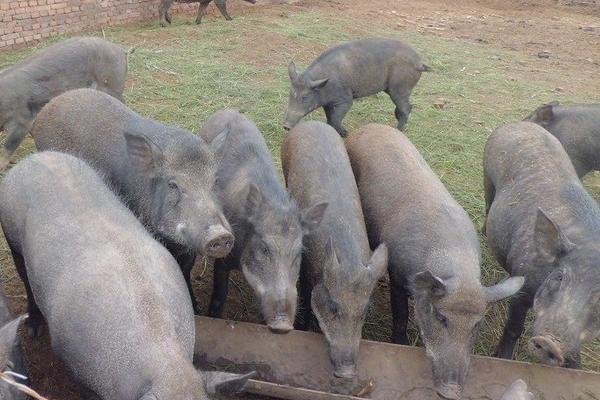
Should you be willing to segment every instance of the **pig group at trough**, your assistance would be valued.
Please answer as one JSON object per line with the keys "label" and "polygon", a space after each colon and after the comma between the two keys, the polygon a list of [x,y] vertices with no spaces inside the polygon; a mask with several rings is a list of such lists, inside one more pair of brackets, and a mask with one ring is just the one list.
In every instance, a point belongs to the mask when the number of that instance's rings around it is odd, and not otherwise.
{"label": "pig group at trough", "polygon": [[[205,122],[198,134],[140,116],[122,102],[128,55],[120,47],[98,38],[74,38],[53,45],[21,63],[0,72],[0,123],[8,137],[0,163],[2,170],[25,135],[30,131],[39,153],[27,157],[7,172],[0,186],[0,222],[28,300],[27,332],[36,338],[47,328],[53,348],[85,388],[87,398],[115,400],[207,399],[243,391],[249,376],[197,371],[192,362],[195,337],[194,313],[201,314],[189,276],[198,256],[213,260],[213,290],[207,315],[222,317],[231,269],[239,269],[256,296],[265,322],[273,333],[284,334],[294,329],[321,330],[327,342],[333,379],[341,382],[340,391],[351,393],[357,385],[358,356],[363,325],[378,282],[388,271],[393,322],[391,342],[407,345],[409,298],[413,298],[415,319],[431,365],[433,387],[441,398],[459,399],[468,378],[471,353],[488,304],[511,297],[510,316],[497,351],[498,357],[511,358],[529,309],[533,308],[535,321],[530,353],[544,364],[580,368],[580,346],[600,335],[600,207],[581,185],[580,177],[600,166],[600,106],[547,104],[534,111],[524,122],[504,124],[491,134],[484,152],[484,187],[487,217],[484,232],[495,257],[511,277],[490,287],[482,285],[480,240],[470,219],[404,133],[411,110],[409,98],[422,73],[430,70],[411,47],[397,40],[372,38],[353,41],[327,50],[300,75],[290,61],[291,88],[284,127],[288,131],[280,150],[285,186],[261,132],[251,120],[235,110],[221,109]],[[350,134],[341,124],[354,99],[372,95],[385,90],[396,106],[397,128],[370,123]],[[0,294],[0,370],[27,376],[16,331],[23,317],[14,317]],[[533,398],[522,380],[508,387],[503,400]],[[302,117],[323,106],[328,122],[301,122]],[[0,381],[1,399],[23,399],[20,392]],[[172,1],[161,2],[161,24],[171,22],[167,10]],[[201,1],[197,23],[210,1]],[[226,18],[225,1],[215,1]]]}

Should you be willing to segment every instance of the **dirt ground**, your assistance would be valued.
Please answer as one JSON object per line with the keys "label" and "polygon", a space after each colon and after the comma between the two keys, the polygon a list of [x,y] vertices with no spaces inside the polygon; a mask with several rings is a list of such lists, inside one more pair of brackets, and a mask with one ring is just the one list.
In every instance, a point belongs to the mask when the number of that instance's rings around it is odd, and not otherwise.
{"label": "dirt ground", "polygon": [[[256,6],[249,7],[230,2],[232,14],[260,14],[264,19],[283,19],[290,8],[315,9],[326,15],[345,16],[350,24],[374,24],[392,29],[425,32],[445,38],[492,45],[496,47],[536,55],[543,52],[549,56],[546,68],[524,62],[519,73],[522,77],[546,75],[558,92],[574,93],[589,85],[590,80],[597,80],[600,75],[600,9],[591,7],[556,7],[552,1],[472,0],[455,1],[427,0],[376,0],[364,1],[330,0],[269,1],[262,4],[260,0]],[[34,388],[52,400],[72,400],[81,398],[76,384],[71,381],[63,365],[50,351],[49,338],[45,337],[38,340],[23,338]],[[252,297],[249,289],[234,276],[226,311],[226,317],[259,322],[257,311],[247,299]],[[247,53],[240,56],[260,64],[278,56],[273,53],[282,43],[272,44],[266,39],[254,46],[248,46]],[[18,277],[11,275],[5,283],[5,289],[13,304],[15,312],[25,312],[24,290]],[[196,269],[196,289],[202,304],[206,305],[211,287],[211,267],[201,263]],[[375,307],[387,308],[384,298],[379,298]],[[212,18],[216,17],[213,9]]]}

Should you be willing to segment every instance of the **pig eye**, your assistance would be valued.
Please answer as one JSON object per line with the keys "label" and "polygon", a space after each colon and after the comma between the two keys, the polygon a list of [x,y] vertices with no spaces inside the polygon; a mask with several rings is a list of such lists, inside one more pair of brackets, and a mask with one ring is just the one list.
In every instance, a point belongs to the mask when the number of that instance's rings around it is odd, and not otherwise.
{"label": "pig eye", "polygon": [[168,183],[169,190],[170,189],[175,190],[179,189],[179,186],[178,186],[176,181],[174,180],[170,180]]}
{"label": "pig eye", "polygon": [[261,254],[265,257],[269,257],[270,255],[270,250],[268,246],[263,242],[260,246],[260,250]]}
{"label": "pig eye", "polygon": [[306,95],[302,95],[301,98],[301,102],[306,102],[308,100],[308,96]]}
{"label": "pig eye", "polygon": [[435,315],[438,321],[443,324],[445,328],[448,328],[448,319],[443,315],[439,312],[436,311]]}

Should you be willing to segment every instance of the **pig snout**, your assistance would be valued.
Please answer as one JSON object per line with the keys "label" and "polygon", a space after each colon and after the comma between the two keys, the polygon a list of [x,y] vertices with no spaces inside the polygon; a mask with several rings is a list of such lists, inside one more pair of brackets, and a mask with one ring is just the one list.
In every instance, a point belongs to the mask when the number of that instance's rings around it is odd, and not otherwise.
{"label": "pig snout", "polygon": [[289,130],[293,128],[304,116],[305,115],[303,112],[299,112],[290,110],[288,110],[285,117],[284,124],[283,126],[285,130]]}
{"label": "pig snout", "polygon": [[221,225],[213,225],[209,227],[208,232],[201,244],[201,248],[200,249],[204,255],[214,258],[223,258],[227,256],[233,248],[234,242],[234,237],[226,228]]}
{"label": "pig snout", "polygon": [[344,365],[335,366],[333,374],[336,378],[349,379],[353,379],[357,376],[356,365],[354,364],[342,364]]}
{"label": "pig snout", "polygon": [[274,333],[280,334],[284,334],[290,332],[293,328],[293,324],[288,315],[278,315],[267,324],[270,331]]}
{"label": "pig snout", "polygon": [[435,389],[439,396],[444,399],[456,400],[461,398],[461,387],[457,384],[443,384]]}
{"label": "pig snout", "polygon": [[530,341],[530,348],[534,356],[543,363],[548,365],[559,366],[563,365],[565,362],[564,352],[559,342],[549,336],[535,336]]}

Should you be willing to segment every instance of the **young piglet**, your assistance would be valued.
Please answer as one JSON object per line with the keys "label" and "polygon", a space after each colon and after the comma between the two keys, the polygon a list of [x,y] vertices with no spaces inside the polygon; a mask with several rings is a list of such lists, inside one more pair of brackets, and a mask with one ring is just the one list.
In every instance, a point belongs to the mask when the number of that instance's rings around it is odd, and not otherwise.
{"label": "young piglet", "polygon": [[302,209],[294,202],[282,184],[263,136],[256,126],[244,116],[234,110],[220,110],[211,117],[199,134],[211,144],[224,137],[224,143],[218,153],[217,192],[220,197],[226,217],[230,221],[237,239],[231,255],[214,263],[214,287],[209,310],[209,316],[221,317],[228,290],[229,270],[240,268],[259,300],[263,316],[272,332],[286,333],[292,330],[297,304],[297,281],[299,276],[303,235],[313,231],[319,224],[327,207],[326,203],[305,204]]}
{"label": "young piglet", "polygon": [[334,127],[341,136],[347,136],[347,131],[342,125],[342,120],[350,109],[354,99],[373,95],[385,90],[396,106],[395,113],[399,129],[405,130],[412,107],[410,103],[410,95],[420,78],[422,72],[430,71],[429,67],[423,64],[418,54],[408,45],[398,40],[379,38],[367,38],[353,41],[336,46],[325,51],[303,72],[299,74],[293,61],[289,65],[289,75],[291,82],[291,88],[288,106],[283,128],[290,129],[306,115],[318,108],[323,107],[329,124]]}
{"label": "young piglet", "polygon": [[485,147],[484,162],[484,180],[487,216],[486,233],[489,246],[499,262],[511,275],[526,276],[526,281],[522,293],[512,301],[509,318],[496,354],[504,358],[512,358],[515,345],[523,330],[527,312],[534,305],[535,321],[530,347],[535,357],[544,363],[557,366],[580,367],[580,350],[582,343],[592,340],[600,334],[600,251],[598,247],[600,240],[600,207],[584,188],[567,154],[558,140],[542,127],[529,121],[504,125],[492,133]]}
{"label": "young piglet", "polygon": [[415,301],[415,315],[433,370],[434,386],[440,396],[449,399],[458,399],[466,381],[474,341],[488,304],[512,295],[523,285],[523,277],[511,278],[495,286],[485,288],[480,281],[480,247],[477,233],[468,215],[452,197],[407,137],[397,130],[384,125],[370,124],[350,136],[346,143],[361,198],[371,246],[386,242],[389,250],[389,265],[393,322],[393,342],[407,344],[406,330],[408,319],[408,298],[411,294]]}
{"label": "young piglet", "polygon": [[562,144],[570,158],[579,176],[582,177],[590,171],[600,169],[600,132],[600,104],[585,104],[564,106],[557,103],[551,103],[542,106],[535,110],[525,121],[533,122],[543,127],[556,137]]}
{"label": "young piglet", "polygon": [[336,378],[355,379],[360,339],[371,295],[379,279],[387,269],[387,247],[382,243],[371,255],[358,191],[350,163],[342,140],[333,128],[320,122],[305,122],[294,127],[287,136],[282,146],[282,157],[283,169],[289,191],[301,207],[325,200],[329,205],[323,220],[317,229],[305,237],[300,286],[304,312],[302,322],[305,328],[311,319],[311,308],[328,343],[330,356]]}
{"label": "young piglet", "polygon": [[0,130],[4,129],[7,136],[3,153],[0,157],[0,171],[4,170],[8,164],[12,155],[28,132],[37,114],[44,105],[54,97],[69,90],[80,88],[90,88],[103,91],[122,101],[127,72],[127,54],[118,46],[100,38],[92,37],[81,37],[65,40],[38,52],[21,63],[0,71]]}
{"label": "young piglet", "polygon": [[50,334],[53,351],[63,360],[83,386],[93,393],[83,398],[110,400],[163,400],[170,399],[209,400],[209,393],[243,388],[246,377],[228,377],[229,381],[206,380],[202,373],[196,370],[192,362],[195,337],[194,313],[185,282],[175,260],[164,247],[151,236],[136,218],[105,185],[101,177],[83,161],[63,153],[44,152],[33,155],[21,162],[8,173],[0,187],[0,220],[18,272],[26,287],[30,316],[26,323],[31,333],[39,334],[45,318]]}

